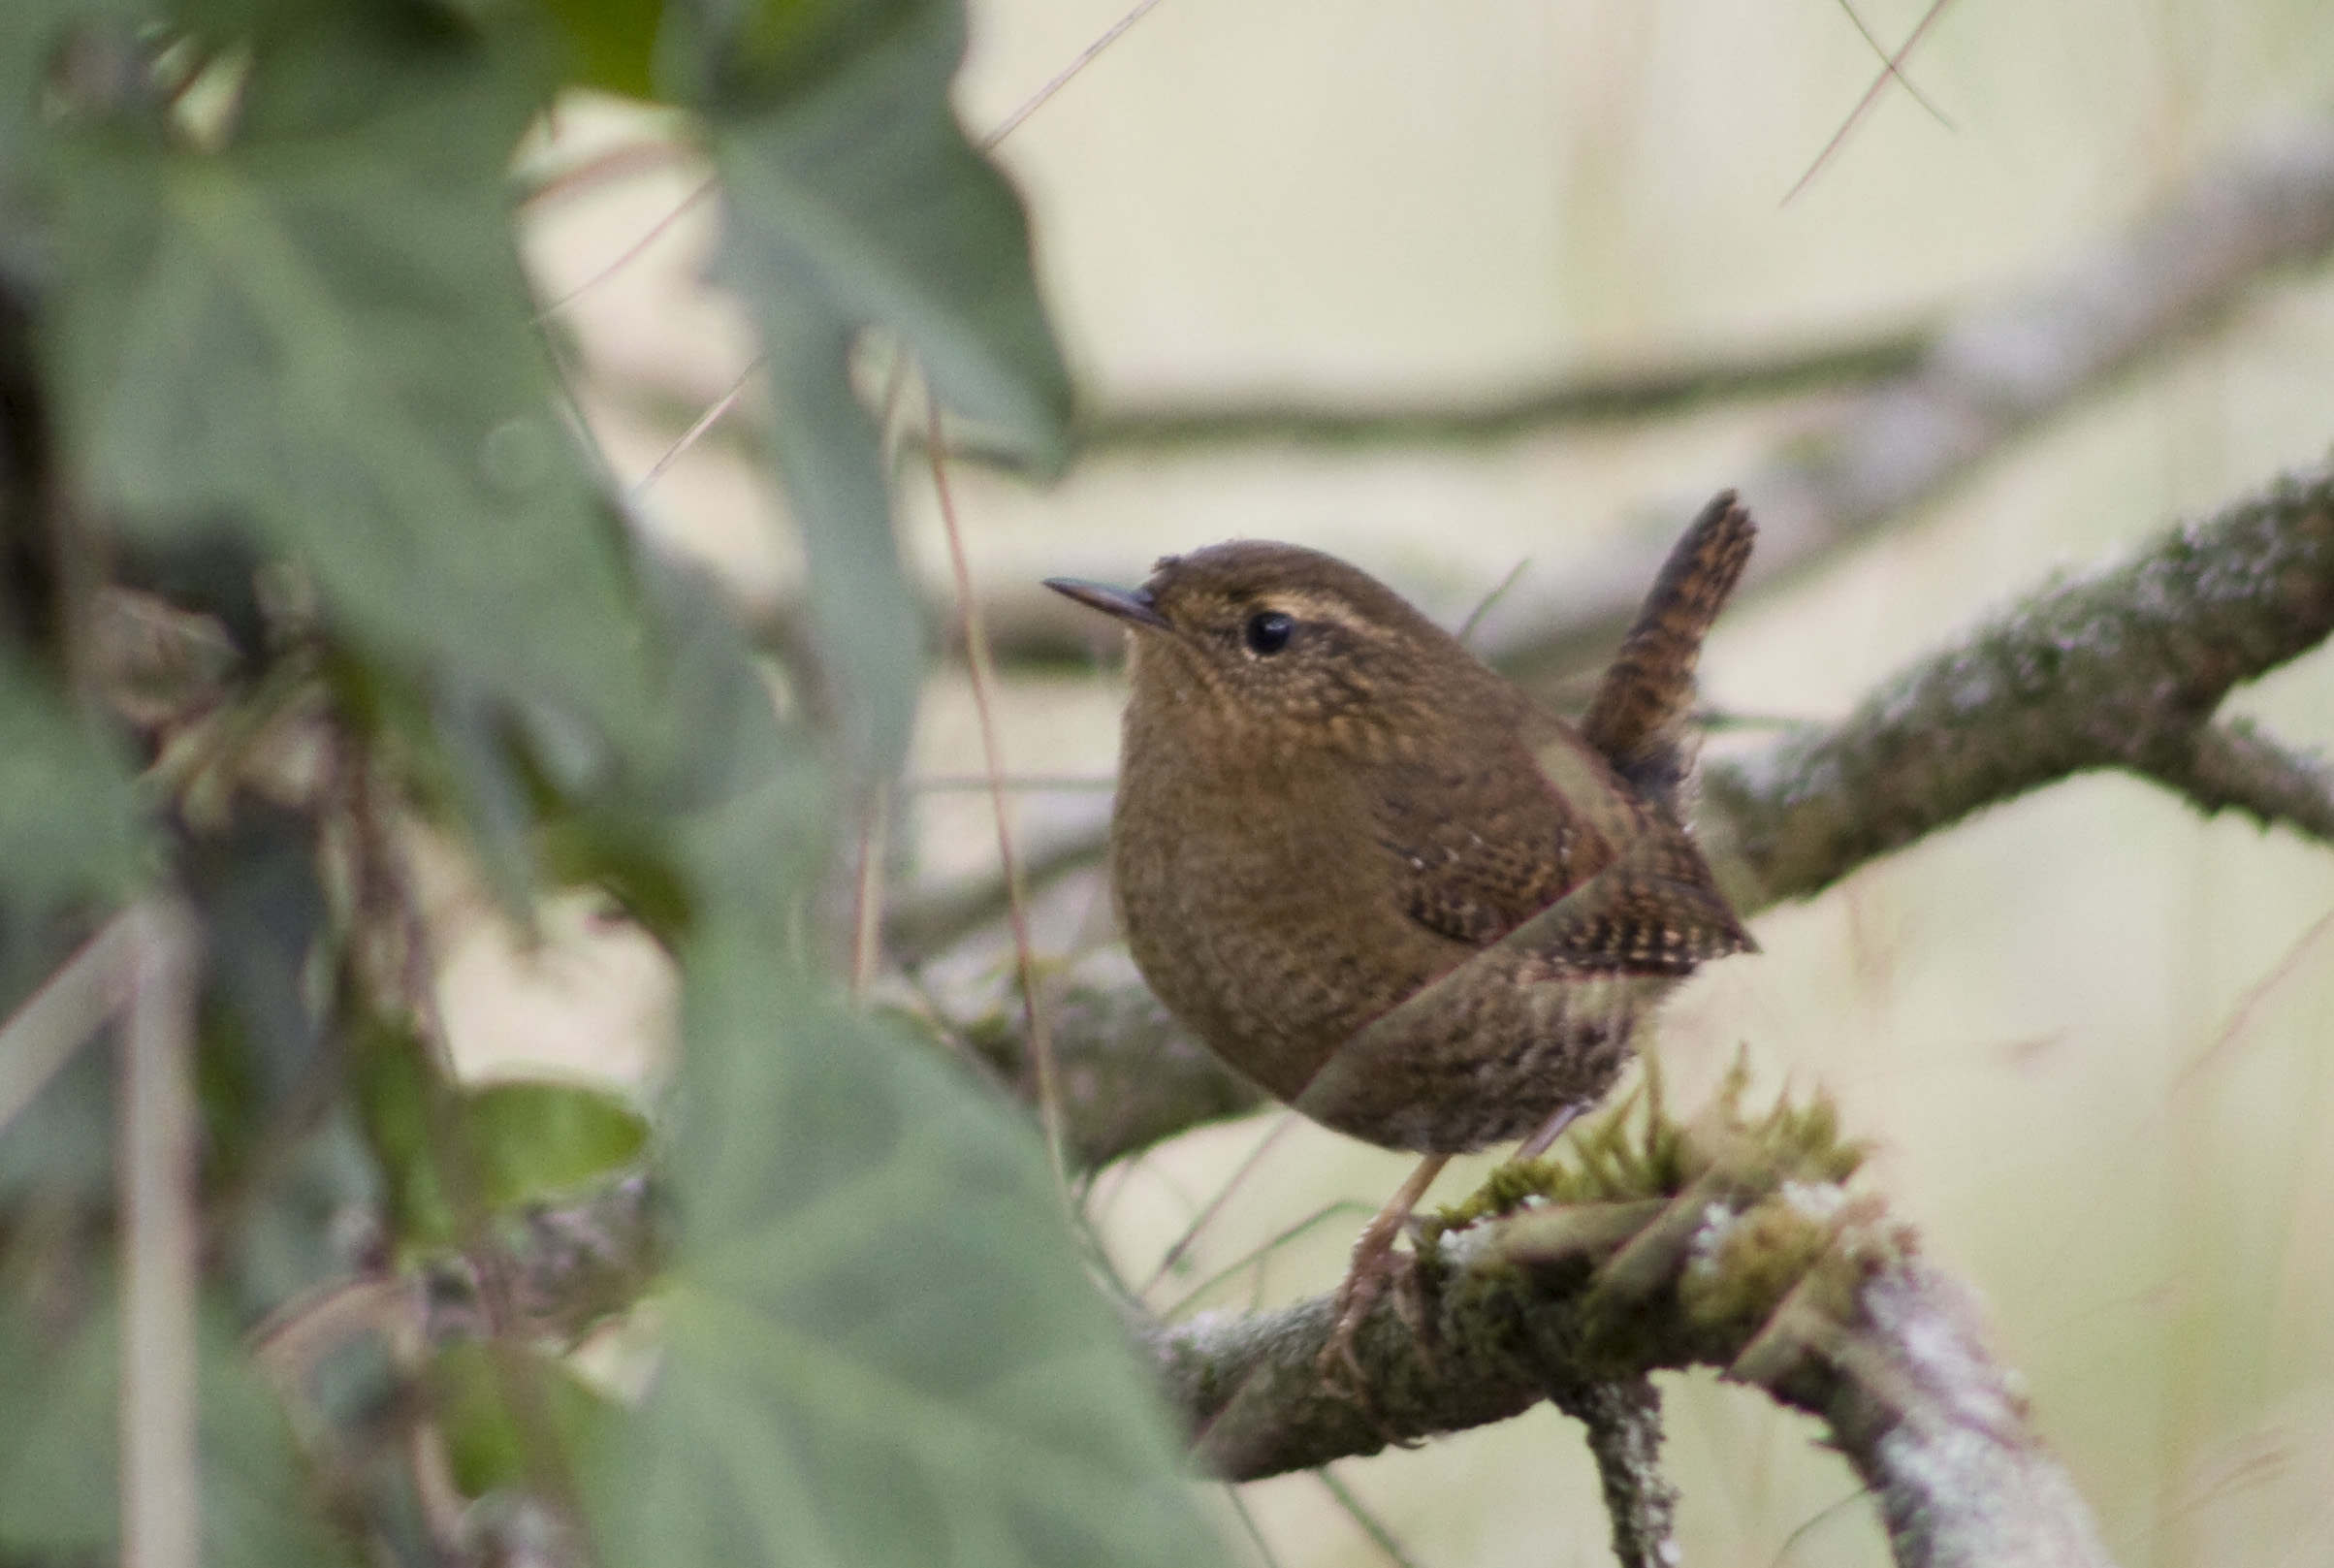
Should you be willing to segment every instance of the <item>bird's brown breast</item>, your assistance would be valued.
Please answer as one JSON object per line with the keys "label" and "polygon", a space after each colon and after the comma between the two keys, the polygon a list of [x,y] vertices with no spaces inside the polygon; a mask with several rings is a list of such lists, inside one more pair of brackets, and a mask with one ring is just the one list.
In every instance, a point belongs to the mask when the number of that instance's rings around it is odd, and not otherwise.
{"label": "bird's brown breast", "polygon": [[1479,704],[1455,700],[1451,717],[1466,726],[1368,754],[1304,737],[1223,734],[1205,704],[1138,699],[1129,710],[1113,843],[1113,880],[1122,922],[1134,958],[1163,1001],[1226,1061],[1282,1099],[1297,1100],[1336,1049],[1365,1025],[1550,904],[1612,858],[1605,837],[1556,795],[1512,715],[1470,712]]}

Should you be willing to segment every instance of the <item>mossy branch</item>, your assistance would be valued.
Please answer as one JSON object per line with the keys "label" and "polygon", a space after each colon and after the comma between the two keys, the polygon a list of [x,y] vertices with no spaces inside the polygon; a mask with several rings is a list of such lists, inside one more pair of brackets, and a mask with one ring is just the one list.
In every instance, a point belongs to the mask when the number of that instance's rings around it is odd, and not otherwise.
{"label": "mossy branch", "polygon": [[1921,1258],[1915,1236],[1876,1200],[1843,1185],[1862,1151],[1842,1138],[1824,1101],[1746,1115],[1740,1072],[1701,1117],[1679,1124],[1647,1098],[1607,1114],[1566,1158],[1504,1170],[1483,1194],[1429,1222],[1422,1235],[1412,1299],[1383,1302],[1357,1340],[1366,1400],[1324,1377],[1319,1360],[1334,1317],[1327,1296],[1275,1313],[1202,1317],[1152,1331],[1151,1348],[1202,1463],[1231,1480],[1264,1477],[1505,1418],[1550,1396],[1609,1437],[1627,1428],[1629,1413],[1598,1410],[1658,1369],[1706,1364],[1815,1416],[1874,1492],[1900,1564],[1907,1568],[1974,1563],[2063,1568],[2108,1562],[2086,1506],[2030,1426],[2010,1375],[1994,1361],[1967,1293]]}

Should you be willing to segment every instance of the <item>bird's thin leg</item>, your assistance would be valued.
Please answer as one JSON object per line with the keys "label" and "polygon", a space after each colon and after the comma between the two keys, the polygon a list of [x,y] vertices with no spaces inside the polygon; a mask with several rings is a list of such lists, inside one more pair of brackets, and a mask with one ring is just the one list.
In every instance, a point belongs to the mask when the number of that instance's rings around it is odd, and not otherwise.
{"label": "bird's thin leg", "polygon": [[1354,1349],[1357,1333],[1388,1283],[1402,1266],[1391,1246],[1423,1197],[1451,1158],[1447,1155],[1426,1155],[1357,1238],[1348,1271],[1336,1296],[1337,1317],[1321,1358],[1325,1370],[1342,1367],[1357,1390],[1362,1387],[1362,1372]]}
{"label": "bird's thin leg", "polygon": [[1520,1145],[1513,1158],[1517,1161],[1535,1160],[1544,1155],[1585,1108],[1580,1103],[1561,1105],[1535,1133]]}

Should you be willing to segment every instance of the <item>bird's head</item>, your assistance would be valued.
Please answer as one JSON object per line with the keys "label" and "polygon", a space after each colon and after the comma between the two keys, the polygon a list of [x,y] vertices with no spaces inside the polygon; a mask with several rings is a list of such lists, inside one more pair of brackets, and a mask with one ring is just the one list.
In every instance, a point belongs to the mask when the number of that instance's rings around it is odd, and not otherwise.
{"label": "bird's head", "polygon": [[1144,585],[1129,591],[1071,579],[1048,579],[1047,587],[1124,623],[1132,633],[1133,707],[1183,712],[1185,722],[1214,722],[1265,737],[1379,749],[1388,734],[1432,732],[1438,706],[1461,705],[1489,674],[1449,635],[1393,592],[1359,570],[1319,551],[1265,541],[1236,541],[1160,560]]}

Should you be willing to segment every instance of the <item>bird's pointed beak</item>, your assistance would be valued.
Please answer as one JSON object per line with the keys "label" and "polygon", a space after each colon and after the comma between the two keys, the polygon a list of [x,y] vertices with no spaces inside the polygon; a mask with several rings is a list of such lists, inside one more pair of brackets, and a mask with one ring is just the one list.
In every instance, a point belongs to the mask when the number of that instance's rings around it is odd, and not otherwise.
{"label": "bird's pointed beak", "polygon": [[1135,624],[1164,630],[1172,630],[1172,625],[1157,609],[1151,593],[1145,589],[1125,590],[1087,581],[1064,578],[1044,579],[1044,586],[1097,611]]}

